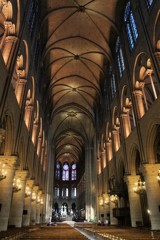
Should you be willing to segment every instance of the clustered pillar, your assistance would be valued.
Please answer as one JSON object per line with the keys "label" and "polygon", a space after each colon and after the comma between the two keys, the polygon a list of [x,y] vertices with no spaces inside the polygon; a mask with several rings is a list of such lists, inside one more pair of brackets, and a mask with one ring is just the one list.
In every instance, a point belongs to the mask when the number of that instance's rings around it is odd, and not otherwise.
{"label": "clustered pillar", "polygon": [[43,223],[45,219],[44,217],[45,213],[44,205],[45,199],[43,192],[39,188],[39,186],[34,185],[34,180],[27,179],[28,175],[28,171],[22,170],[16,170],[17,157],[13,156],[0,156],[0,161],[3,167],[6,172],[6,177],[0,181],[0,193],[1,191],[0,198],[0,231],[6,231],[8,228],[8,226],[20,227]]}

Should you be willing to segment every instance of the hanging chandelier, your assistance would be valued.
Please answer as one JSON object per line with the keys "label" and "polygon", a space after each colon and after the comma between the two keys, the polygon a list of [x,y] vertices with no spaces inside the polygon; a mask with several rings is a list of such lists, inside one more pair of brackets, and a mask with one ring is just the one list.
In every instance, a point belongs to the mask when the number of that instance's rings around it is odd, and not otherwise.
{"label": "hanging chandelier", "polygon": [[25,197],[29,197],[31,194],[31,190],[29,186],[26,186],[25,191]]}
{"label": "hanging chandelier", "polygon": [[14,178],[13,181],[13,192],[19,192],[20,191],[22,186],[21,183],[20,179],[18,179]]}
{"label": "hanging chandelier", "polygon": [[111,201],[112,202],[116,204],[118,203],[118,195],[114,194],[116,195],[111,195],[110,199]]}
{"label": "hanging chandelier", "polygon": [[143,194],[146,190],[145,181],[143,181],[140,179],[134,184],[136,185],[133,189],[135,193],[139,194]]}

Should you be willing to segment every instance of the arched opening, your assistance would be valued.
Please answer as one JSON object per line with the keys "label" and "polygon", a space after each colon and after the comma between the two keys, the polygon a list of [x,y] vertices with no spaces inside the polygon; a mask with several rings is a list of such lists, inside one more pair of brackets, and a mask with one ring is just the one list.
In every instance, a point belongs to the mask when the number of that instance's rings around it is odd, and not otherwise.
{"label": "arched opening", "polygon": [[154,147],[153,152],[154,150],[154,163],[160,163],[160,126],[157,126],[156,130],[156,134],[153,146]]}
{"label": "arched opening", "polygon": [[134,94],[136,102],[139,118],[143,117],[143,116],[151,107],[154,101],[156,100],[160,93],[158,81],[155,76],[154,71],[151,60],[147,54],[145,53],[140,53],[137,57],[135,64],[134,71],[134,76],[133,80],[134,88]]}

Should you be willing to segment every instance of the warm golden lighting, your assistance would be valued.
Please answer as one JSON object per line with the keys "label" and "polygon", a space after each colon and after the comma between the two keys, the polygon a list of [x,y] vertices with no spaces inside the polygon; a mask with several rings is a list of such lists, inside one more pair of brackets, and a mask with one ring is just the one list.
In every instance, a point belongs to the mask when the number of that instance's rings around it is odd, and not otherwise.
{"label": "warm golden lighting", "polygon": [[108,194],[103,194],[104,203],[105,205],[109,205],[109,199]]}
{"label": "warm golden lighting", "polygon": [[40,203],[41,199],[39,195],[37,198],[37,203]]}
{"label": "warm golden lighting", "polygon": [[13,192],[17,192],[20,191],[22,186],[21,183],[20,179],[18,179],[14,178],[13,181]]}
{"label": "warm golden lighting", "polygon": [[36,193],[34,191],[32,194],[32,201],[35,201],[36,199]]}
{"label": "warm golden lighting", "polygon": [[1,128],[0,129],[0,144],[1,144],[5,141],[6,133],[5,129]]}
{"label": "warm golden lighting", "polygon": [[7,172],[4,168],[5,166],[5,164],[2,164],[0,161],[0,181],[6,178]]}
{"label": "warm golden lighting", "polygon": [[157,176],[158,182],[160,182],[160,168],[158,171],[158,175]]}
{"label": "warm golden lighting", "polygon": [[44,203],[43,198],[40,199],[40,204],[43,205]]}
{"label": "warm golden lighting", "polygon": [[116,195],[111,195],[110,199],[111,201],[112,202],[116,204],[118,203],[118,195],[114,194]]}
{"label": "warm golden lighting", "polygon": [[135,185],[136,185],[133,189],[135,193],[140,194],[144,193],[146,190],[145,182],[140,180],[139,178],[138,182],[135,183]]}
{"label": "warm golden lighting", "polygon": [[102,206],[103,206],[104,202],[103,201],[103,197],[100,196],[99,199],[99,205]]}
{"label": "warm golden lighting", "polygon": [[29,186],[26,186],[25,191],[25,196],[28,197],[31,195],[31,191]]}

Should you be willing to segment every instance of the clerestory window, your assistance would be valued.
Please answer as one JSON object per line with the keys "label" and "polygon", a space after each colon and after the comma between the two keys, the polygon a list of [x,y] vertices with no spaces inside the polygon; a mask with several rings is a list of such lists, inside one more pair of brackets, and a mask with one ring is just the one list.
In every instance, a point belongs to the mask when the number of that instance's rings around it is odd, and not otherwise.
{"label": "clerestory window", "polygon": [[131,51],[134,48],[138,37],[138,31],[135,20],[131,7],[130,1],[129,1],[126,6],[124,17],[124,19],[127,35],[129,43],[130,49]]}

